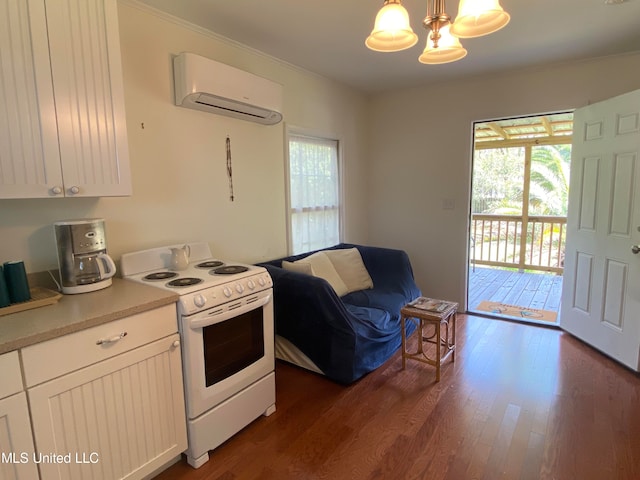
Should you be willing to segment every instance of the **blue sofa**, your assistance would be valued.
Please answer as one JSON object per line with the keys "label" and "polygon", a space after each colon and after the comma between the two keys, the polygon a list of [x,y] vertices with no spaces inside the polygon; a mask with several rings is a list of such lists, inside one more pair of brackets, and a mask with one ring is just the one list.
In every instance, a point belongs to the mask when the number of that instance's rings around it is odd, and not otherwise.
{"label": "blue sofa", "polygon": [[[326,280],[306,274],[283,269],[282,261],[297,261],[315,252],[277,259],[258,264],[268,269],[274,284],[274,308],[276,336],[285,339],[296,347],[327,377],[341,384],[350,384],[380,366],[394,354],[401,345],[400,310],[405,304],[422,295],[414,280],[412,268],[407,254],[401,250],[341,243],[329,249],[357,248],[373,283],[373,288],[349,293],[340,298]],[[407,336],[415,329],[413,322],[407,322]]]}

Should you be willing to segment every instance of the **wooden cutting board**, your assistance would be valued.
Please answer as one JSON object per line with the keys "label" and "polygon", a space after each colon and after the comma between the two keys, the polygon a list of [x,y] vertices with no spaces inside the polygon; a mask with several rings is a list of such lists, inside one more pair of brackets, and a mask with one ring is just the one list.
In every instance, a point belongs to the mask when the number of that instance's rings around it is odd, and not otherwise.
{"label": "wooden cutting board", "polygon": [[0,308],[0,316],[7,315],[23,311],[41,307],[57,303],[62,296],[60,293],[43,287],[31,287],[30,290],[31,296],[31,300],[24,302],[13,304],[6,307]]}

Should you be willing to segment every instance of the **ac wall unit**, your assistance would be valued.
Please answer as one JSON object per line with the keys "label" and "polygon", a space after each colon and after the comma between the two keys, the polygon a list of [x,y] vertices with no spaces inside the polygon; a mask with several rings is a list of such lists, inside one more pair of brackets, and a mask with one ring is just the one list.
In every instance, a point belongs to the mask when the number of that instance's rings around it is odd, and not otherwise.
{"label": "ac wall unit", "polygon": [[174,58],[175,103],[179,106],[195,109],[268,125],[278,124],[282,119],[282,86],[272,81],[216,61],[191,53],[181,53]]}

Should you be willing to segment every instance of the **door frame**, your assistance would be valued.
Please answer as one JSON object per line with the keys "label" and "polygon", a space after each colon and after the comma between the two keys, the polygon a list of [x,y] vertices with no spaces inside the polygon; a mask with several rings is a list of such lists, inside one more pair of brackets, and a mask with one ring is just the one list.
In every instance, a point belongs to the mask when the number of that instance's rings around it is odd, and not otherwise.
{"label": "door frame", "polygon": [[[473,204],[473,193],[476,151],[476,139],[477,125],[483,123],[496,123],[508,120],[543,117],[567,114],[573,114],[575,109],[563,109],[557,111],[501,117],[497,117],[481,120],[476,120],[471,123],[471,135],[472,141],[469,181],[469,197],[467,223],[467,237],[465,257],[465,303],[466,311],[470,311],[469,294],[470,270],[472,262],[471,250],[472,246]],[[557,136],[557,139],[551,138],[553,134],[549,136],[527,140],[520,139],[512,141],[500,141],[500,147],[522,147],[525,151],[524,167],[522,215],[523,227],[528,224],[529,216],[529,202],[523,199],[529,197],[531,166],[531,159],[533,147],[547,145],[555,145],[571,143],[572,135],[564,136]],[[520,243],[520,259],[524,257],[522,250],[526,248],[526,243]],[[493,316],[489,312],[487,316]]]}

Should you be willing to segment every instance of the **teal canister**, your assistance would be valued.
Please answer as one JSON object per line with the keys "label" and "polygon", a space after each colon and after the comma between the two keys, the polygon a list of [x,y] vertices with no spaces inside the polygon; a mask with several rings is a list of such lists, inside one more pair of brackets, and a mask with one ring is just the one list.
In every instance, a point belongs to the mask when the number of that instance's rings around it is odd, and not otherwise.
{"label": "teal canister", "polygon": [[0,308],[9,306],[11,302],[7,285],[4,274],[4,268],[0,265]]}
{"label": "teal canister", "polygon": [[11,303],[19,303],[27,301],[31,299],[30,291],[25,268],[23,261],[10,261],[4,263],[4,276],[7,286]]}

